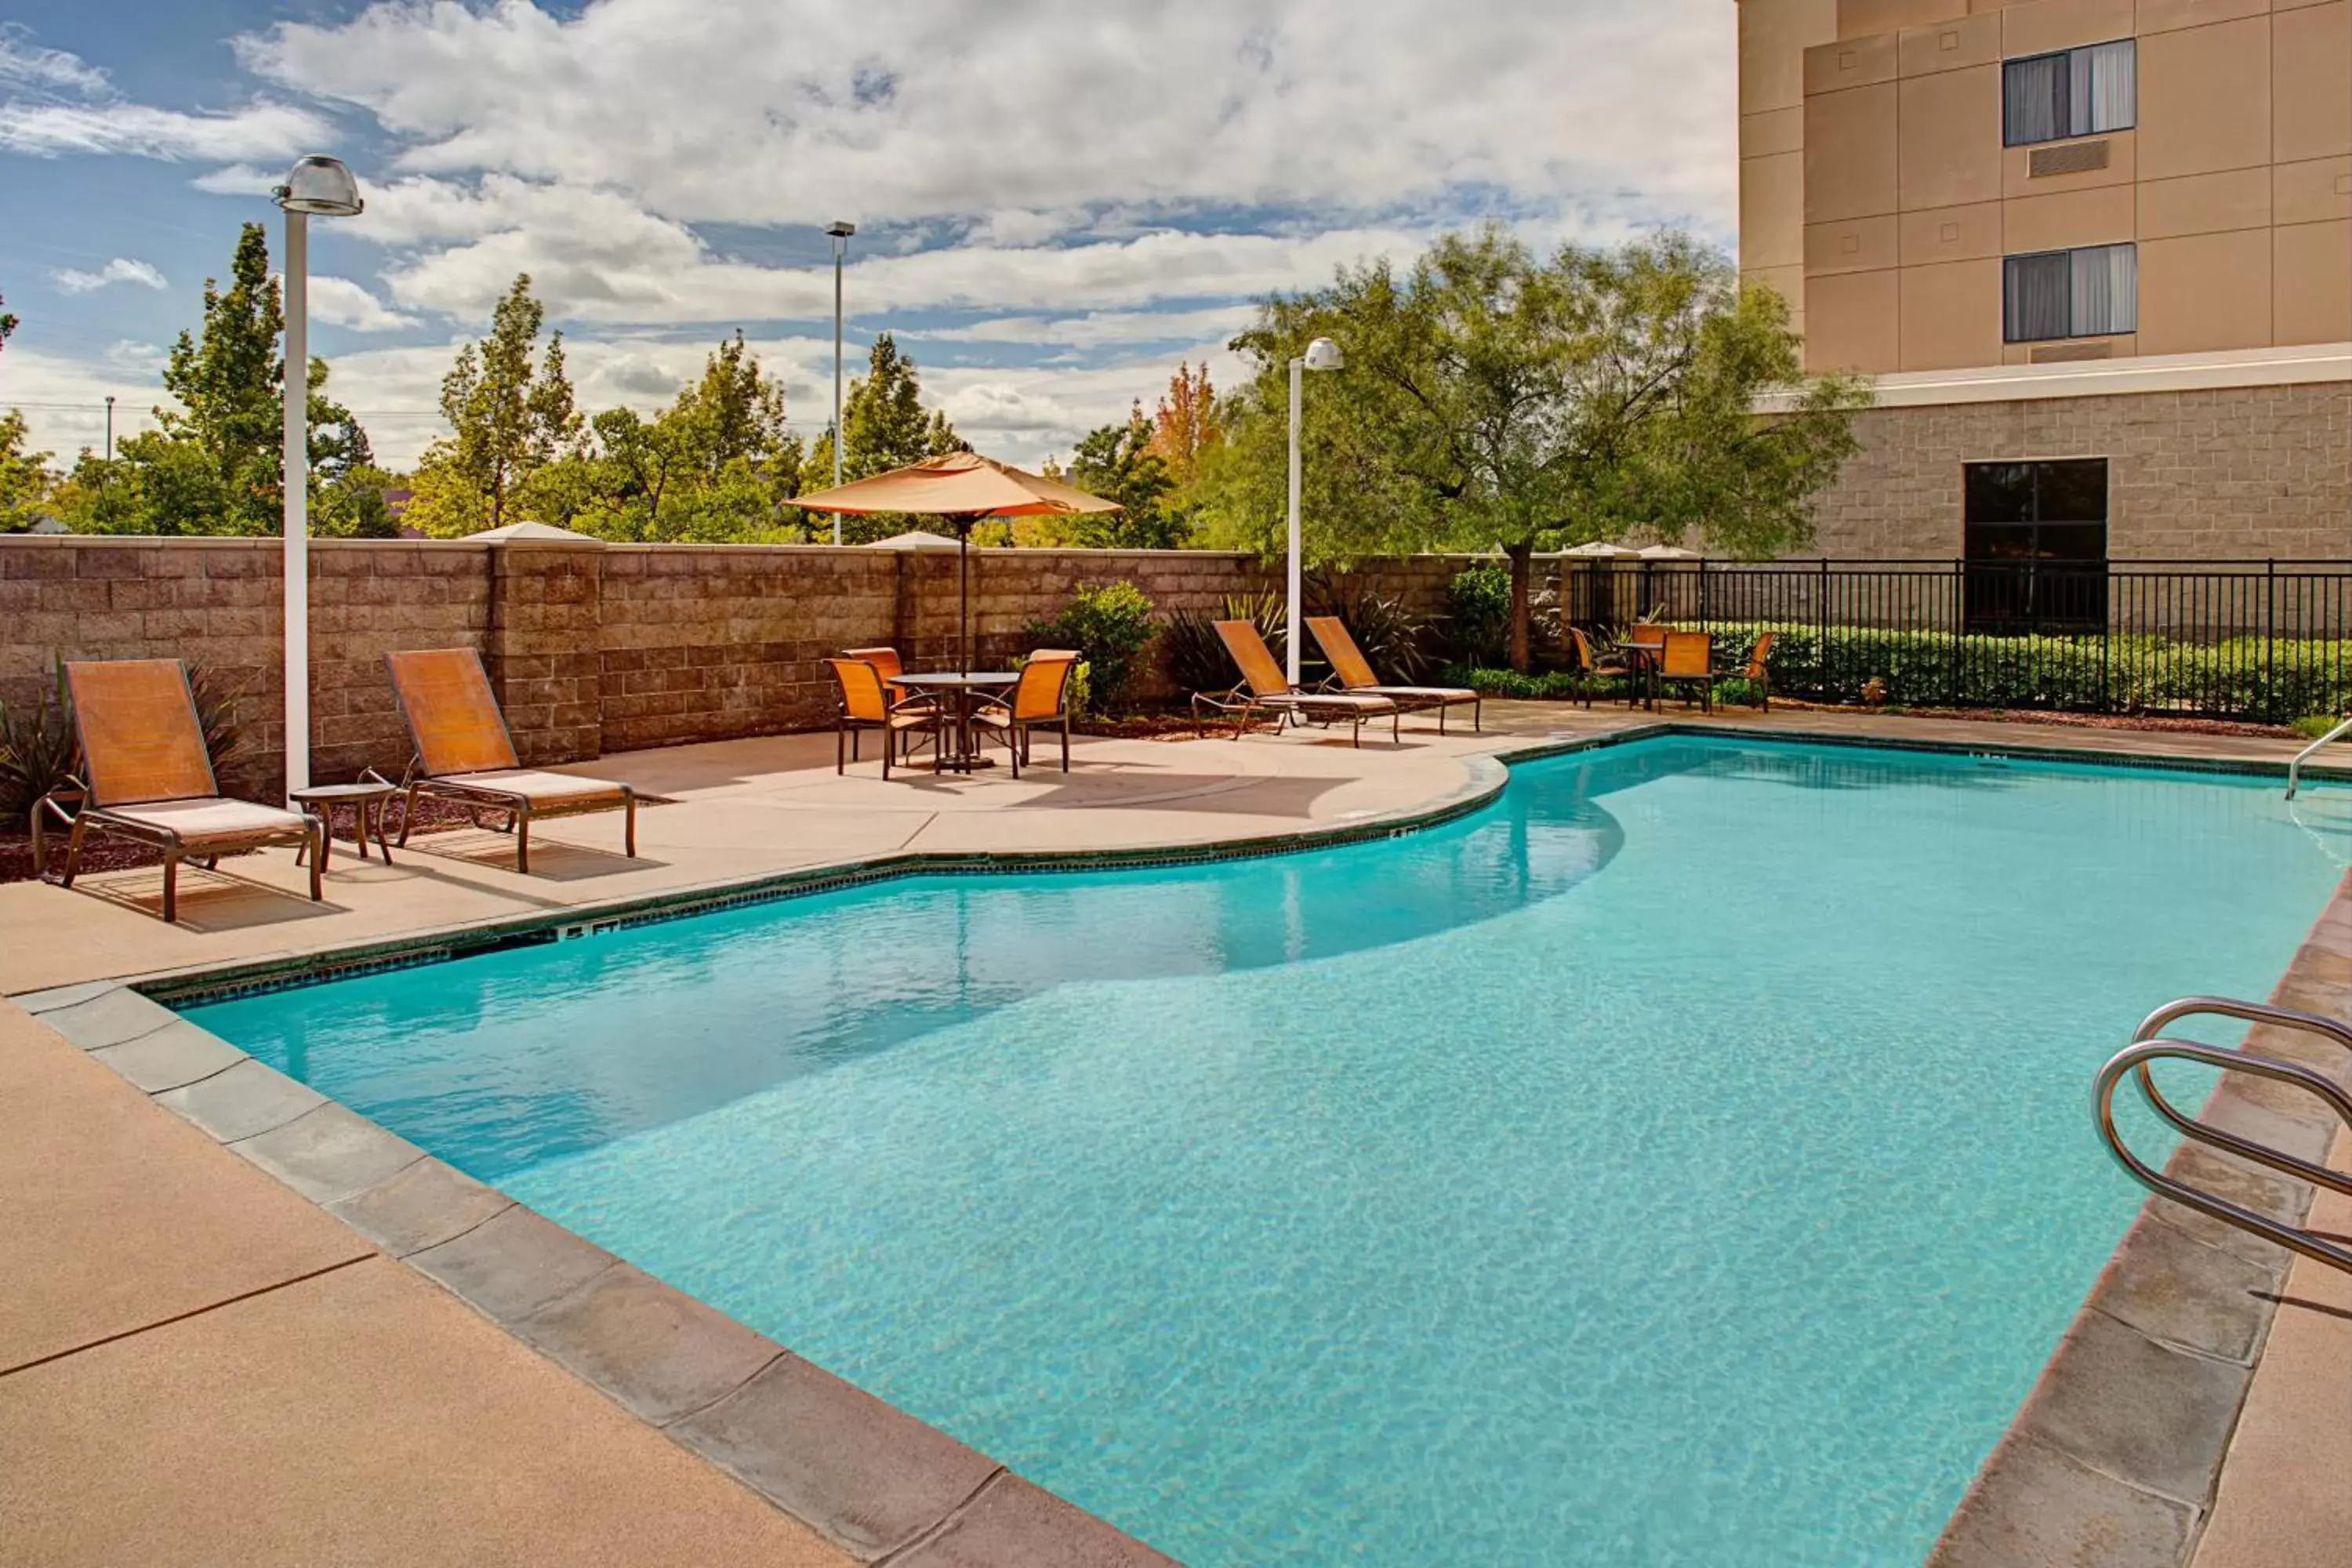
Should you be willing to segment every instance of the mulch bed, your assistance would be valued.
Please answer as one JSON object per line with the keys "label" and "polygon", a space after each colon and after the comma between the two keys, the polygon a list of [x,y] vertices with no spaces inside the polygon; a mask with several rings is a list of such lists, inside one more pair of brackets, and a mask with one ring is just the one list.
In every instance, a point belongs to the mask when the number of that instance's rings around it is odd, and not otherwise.
{"label": "mulch bed", "polygon": [[[1092,718],[1077,721],[1075,732],[1092,737],[1166,742],[1191,741],[1202,738],[1190,715],[1175,713],[1142,713],[1114,719]],[[1231,734],[1231,723],[1221,720],[1211,722],[1208,733],[1211,738]]]}

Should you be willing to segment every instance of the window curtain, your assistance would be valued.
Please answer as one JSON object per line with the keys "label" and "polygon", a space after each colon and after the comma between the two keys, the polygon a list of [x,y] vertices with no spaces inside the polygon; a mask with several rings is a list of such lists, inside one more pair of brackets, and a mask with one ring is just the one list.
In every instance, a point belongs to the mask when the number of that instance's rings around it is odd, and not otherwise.
{"label": "window curtain", "polygon": [[2071,133],[2072,74],[2067,55],[2058,54],[2010,61],[2004,68],[2004,140],[2008,145],[2021,145],[2060,139]]}
{"label": "window curtain", "polygon": [[2027,342],[2068,337],[2073,319],[2071,305],[2073,269],[2069,252],[2008,258],[2005,269],[2005,342]]}
{"label": "window curtain", "polygon": [[2129,129],[2136,125],[2136,44],[2132,39],[2076,49],[2065,57],[2067,67],[2067,134],[2080,136]]}
{"label": "window curtain", "polygon": [[2095,336],[2136,331],[2137,260],[2136,246],[2126,244],[2078,249],[2068,254],[2071,292],[2070,330],[2073,336]]}

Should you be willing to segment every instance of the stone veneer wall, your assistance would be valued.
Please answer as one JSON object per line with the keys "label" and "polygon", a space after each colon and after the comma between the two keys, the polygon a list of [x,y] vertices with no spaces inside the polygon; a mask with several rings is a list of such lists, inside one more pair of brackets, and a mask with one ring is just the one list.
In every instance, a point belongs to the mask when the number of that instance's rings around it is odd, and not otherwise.
{"label": "stone veneer wall", "polygon": [[[823,660],[845,647],[891,643],[919,668],[952,658],[959,602],[956,555],[833,548],[321,540],[313,542],[313,773],[322,781],[401,768],[409,750],[381,657],[397,648],[469,647],[482,652],[525,763],[580,761],[610,752],[813,728],[830,722],[833,685]],[[237,693],[245,721],[242,750],[223,770],[225,788],[268,799],[282,771],[281,557],[275,539],[174,539],[0,536],[0,700],[21,705],[42,698],[57,652],[70,658],[181,657]],[[1164,615],[1218,609],[1227,595],[1280,590],[1279,574],[1249,556],[1202,552],[978,551],[971,556],[973,621],[980,662],[1000,666],[1030,646],[1027,625],[1055,614],[1081,584],[1134,581]],[[1368,566],[1358,580],[1435,616],[1460,558],[1428,557]],[[1148,690],[1168,689],[1155,670]]]}
{"label": "stone veneer wall", "polygon": [[1832,557],[1954,559],[1963,549],[1962,466],[1969,461],[2102,456],[2110,459],[2109,552],[2114,559],[2344,559],[2352,555],[2352,382],[2294,385],[1881,408],[1859,416],[1862,452],[1816,504],[1817,553]]}

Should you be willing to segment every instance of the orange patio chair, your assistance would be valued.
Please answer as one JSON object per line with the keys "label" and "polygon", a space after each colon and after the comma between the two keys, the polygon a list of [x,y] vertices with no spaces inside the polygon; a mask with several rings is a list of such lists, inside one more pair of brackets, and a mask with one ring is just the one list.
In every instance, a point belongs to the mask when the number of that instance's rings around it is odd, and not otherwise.
{"label": "orange patio chair", "polygon": [[1769,712],[1771,692],[1769,660],[1777,634],[1769,631],[1759,635],[1752,647],[1748,660],[1741,672],[1741,678],[1755,687],[1759,694],[1760,711]]}
{"label": "orange patio chair", "polygon": [[882,774],[887,782],[901,733],[929,730],[933,738],[934,773],[940,771],[941,761],[939,731],[944,710],[929,698],[918,696],[893,702],[890,686],[876,663],[866,659],[841,658],[826,660],[837,681],[836,741],[836,773],[845,773],[845,761],[857,760],[858,739],[866,729],[883,731]]}
{"label": "orange patio chair", "polygon": [[1061,772],[1068,773],[1072,715],[1067,699],[1073,673],[1081,657],[1076,650],[1041,649],[1032,652],[1021,668],[1021,678],[1009,698],[984,698],[974,710],[972,722],[1001,734],[1011,753],[1013,777],[1029,759],[1031,732],[1038,725],[1058,725],[1061,731]]}
{"label": "orange patio chair", "polygon": [[1466,704],[1473,708],[1474,731],[1482,729],[1482,699],[1475,689],[1436,687],[1385,685],[1380,682],[1342,620],[1335,616],[1307,617],[1307,626],[1334,671],[1334,677],[1346,691],[1391,699],[1403,711],[1435,710],[1439,716],[1438,733],[1444,733],[1448,709]]}
{"label": "orange patio chair", "polygon": [[1712,637],[1709,634],[1669,630],[1665,635],[1657,678],[1663,687],[1681,687],[1686,705],[1691,700],[1694,687],[1704,711],[1711,713],[1713,688],[1718,675],[1712,664]]}
{"label": "orange patio chair", "polygon": [[530,828],[534,820],[618,809],[625,812],[625,854],[635,858],[636,796],[628,784],[566,773],[523,768],[477,652],[467,648],[386,653],[386,666],[414,746],[414,755],[398,786],[406,794],[399,843],[405,847],[419,796],[448,799],[469,806],[504,812],[518,841],[517,869],[528,875]]}
{"label": "orange patio chair", "polygon": [[[841,657],[873,664],[884,679],[889,702],[893,708],[911,712],[919,710],[917,705],[928,703],[936,708],[940,706],[937,696],[916,692],[899,683],[898,679],[905,671],[900,653],[891,646],[845,649]],[[923,731],[910,728],[903,731],[904,742],[910,750],[902,753],[900,761],[909,760],[913,738]]]}
{"label": "orange patio chair", "polygon": [[1642,671],[1620,655],[1596,656],[1587,635],[1580,628],[1570,626],[1567,629],[1570,657],[1577,679],[1578,693],[1586,708],[1591,708],[1594,684],[1602,679],[1618,679],[1625,680],[1629,706],[1640,702],[1643,690]]}
{"label": "orange patio chair", "polygon": [[298,812],[221,796],[184,666],[178,658],[66,663],[73,721],[87,777],[43,798],[33,813],[33,850],[37,866],[44,862],[43,818],[67,819],[63,795],[79,795],[79,808],[72,816],[61,885],[72,886],[87,833],[92,829],[132,839],[160,849],[163,858],[163,920],[175,922],[177,869],[183,858],[195,858],[210,868],[222,854],[275,845],[307,848],[311,900],[320,900],[326,843],[316,821]]}
{"label": "orange patio chair", "polygon": [[1234,717],[1236,742],[1257,715],[1270,715],[1280,723],[1309,721],[1328,723],[1342,721],[1351,722],[1354,744],[1360,748],[1361,727],[1366,719],[1386,715],[1391,719],[1392,741],[1398,740],[1399,705],[1391,698],[1348,692],[1301,692],[1292,686],[1252,621],[1223,619],[1213,625],[1243,676],[1242,683],[1225,692],[1194,692],[1191,700],[1197,731],[1204,735],[1206,717],[1213,712]]}

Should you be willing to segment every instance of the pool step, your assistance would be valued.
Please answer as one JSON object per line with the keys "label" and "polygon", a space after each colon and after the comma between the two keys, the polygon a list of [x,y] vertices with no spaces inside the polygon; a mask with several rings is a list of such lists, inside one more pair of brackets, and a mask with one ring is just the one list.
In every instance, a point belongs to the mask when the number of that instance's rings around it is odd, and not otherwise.
{"label": "pool step", "polygon": [[2126,1076],[2134,1079],[2149,1107],[2185,1137],[2311,1184],[2352,1196],[2352,1176],[2180,1113],[2157,1089],[2149,1064],[2161,1059],[2185,1060],[2293,1086],[2318,1099],[2347,1128],[2352,1128],[2352,1098],[2336,1080],[2311,1068],[2247,1050],[2165,1038],[2162,1031],[2187,1016],[2223,1016],[2321,1037],[2352,1052],[2352,1026],[2333,1018],[2229,998],[2194,995],[2169,1003],[2147,1017],[2134,1036],[2134,1043],[2102,1068],[2096,1081],[2095,1109],[2100,1132],[2114,1158],[2140,1184],[2175,1203],[2351,1274],[2352,1250],[2318,1233],[2267,1216],[2152,1169],[2134,1154],[2116,1127],[2114,1096]]}

